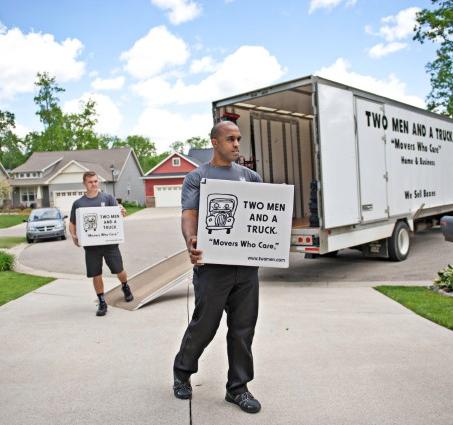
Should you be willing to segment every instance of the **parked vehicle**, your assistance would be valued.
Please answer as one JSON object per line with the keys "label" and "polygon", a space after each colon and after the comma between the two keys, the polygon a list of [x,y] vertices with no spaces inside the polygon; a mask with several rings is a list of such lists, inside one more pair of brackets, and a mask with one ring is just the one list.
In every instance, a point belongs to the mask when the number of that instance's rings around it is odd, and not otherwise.
{"label": "parked vehicle", "polygon": [[36,240],[41,239],[59,238],[63,240],[66,239],[66,228],[65,219],[68,215],[62,215],[61,211],[57,208],[41,208],[32,210],[29,217],[26,221],[27,222],[26,231],[26,238],[28,243],[31,243]]}
{"label": "parked vehicle", "polygon": [[237,122],[243,137],[241,144],[242,163],[258,172],[266,183],[289,183],[295,186],[295,197],[291,245],[291,250],[311,255],[334,254],[343,248],[357,248],[370,256],[384,256],[396,261],[405,260],[409,253],[411,242],[410,233],[439,224],[441,216],[453,211],[453,120],[447,117],[315,76],[310,76],[212,102],[214,120],[230,119]]}

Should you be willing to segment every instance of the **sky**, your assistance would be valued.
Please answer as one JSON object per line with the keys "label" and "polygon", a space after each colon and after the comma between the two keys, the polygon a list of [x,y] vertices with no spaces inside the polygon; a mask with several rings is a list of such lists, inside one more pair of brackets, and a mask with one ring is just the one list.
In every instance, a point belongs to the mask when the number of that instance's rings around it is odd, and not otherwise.
{"label": "sky", "polygon": [[278,1],[240,0],[47,0],[0,0],[0,109],[15,113],[17,134],[22,137],[29,131],[42,131],[33,99],[36,93],[34,84],[37,72],[48,71],[66,91],[58,96],[65,112],[77,112],[85,100],[92,99],[96,102],[97,118],[96,132],[124,137],[134,134],[149,137],[156,145],[158,152],[166,151],[172,142],[196,136],[206,137],[212,125],[212,101],[281,82],[313,74],[415,105],[423,108],[431,86],[424,66],[435,57],[436,45],[430,42],[421,44],[412,40],[416,12],[431,5],[429,0],[283,0]]}

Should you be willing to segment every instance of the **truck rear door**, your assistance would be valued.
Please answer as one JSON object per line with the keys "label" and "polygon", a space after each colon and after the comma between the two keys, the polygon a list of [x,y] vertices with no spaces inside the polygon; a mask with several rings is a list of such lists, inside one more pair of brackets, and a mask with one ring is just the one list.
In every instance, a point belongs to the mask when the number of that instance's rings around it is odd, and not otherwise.
{"label": "truck rear door", "polygon": [[355,100],[356,110],[359,169],[360,192],[361,206],[361,217],[363,222],[366,222],[388,218],[388,207],[387,184],[388,178],[385,151],[385,130],[388,125],[384,111],[384,104],[356,97]]}

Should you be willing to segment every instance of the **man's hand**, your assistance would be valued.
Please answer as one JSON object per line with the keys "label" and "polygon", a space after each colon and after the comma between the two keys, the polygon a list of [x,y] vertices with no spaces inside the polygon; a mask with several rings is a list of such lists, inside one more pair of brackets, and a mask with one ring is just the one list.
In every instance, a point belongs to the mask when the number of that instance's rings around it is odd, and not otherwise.
{"label": "man's hand", "polygon": [[202,265],[202,251],[197,249],[197,237],[195,236],[190,236],[188,239],[187,243],[187,247],[189,252],[191,263],[195,265]]}
{"label": "man's hand", "polygon": [[80,247],[77,236],[72,236],[73,243],[78,247]]}
{"label": "man's hand", "polygon": [[121,214],[124,218],[127,214],[127,212],[123,205],[119,204],[118,205],[120,209]]}

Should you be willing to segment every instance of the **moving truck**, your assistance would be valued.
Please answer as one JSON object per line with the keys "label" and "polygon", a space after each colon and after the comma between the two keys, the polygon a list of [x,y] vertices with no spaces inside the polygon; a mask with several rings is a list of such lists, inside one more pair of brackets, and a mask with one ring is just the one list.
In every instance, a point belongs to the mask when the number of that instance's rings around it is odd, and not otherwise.
{"label": "moving truck", "polygon": [[314,256],[327,254],[334,255],[343,248],[356,248],[362,250],[365,255],[387,257],[395,261],[405,260],[410,251],[411,233],[439,224],[440,217],[453,211],[453,119],[387,98],[315,76],[308,76],[299,79],[275,85],[213,102],[214,122],[228,119],[237,122],[242,134],[240,163],[257,171],[265,182],[293,184],[295,188],[291,250]]}

